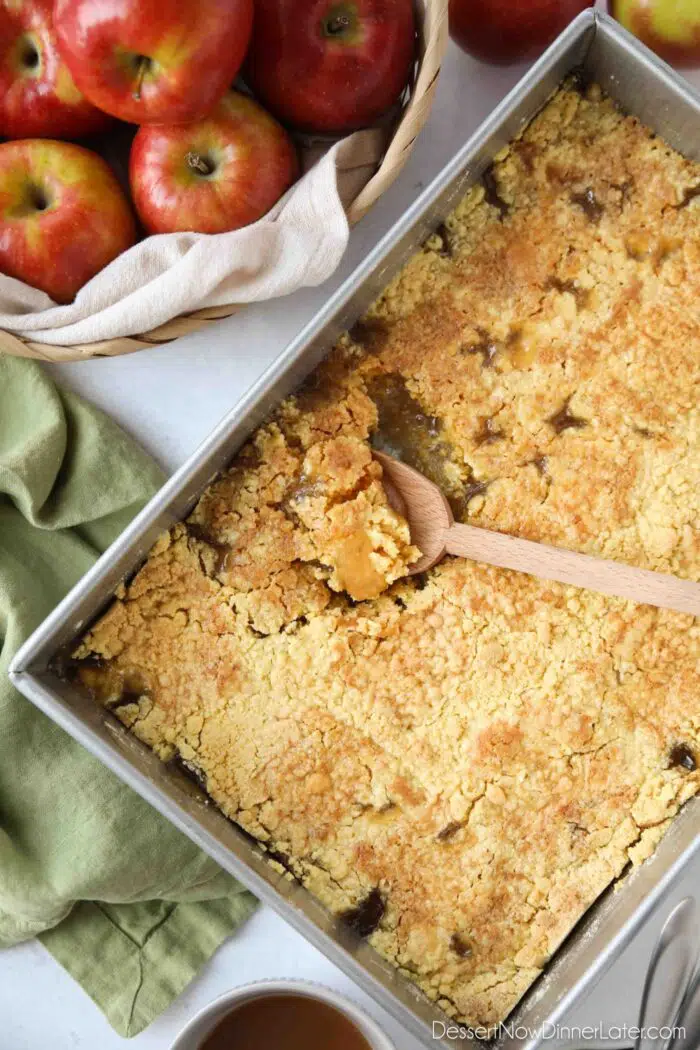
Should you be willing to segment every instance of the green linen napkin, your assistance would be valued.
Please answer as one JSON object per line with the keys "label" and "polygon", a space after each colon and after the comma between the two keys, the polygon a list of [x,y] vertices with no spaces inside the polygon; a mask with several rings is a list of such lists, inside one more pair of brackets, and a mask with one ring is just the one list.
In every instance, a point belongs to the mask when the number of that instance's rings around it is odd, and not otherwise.
{"label": "green linen napkin", "polygon": [[0,356],[0,948],[38,935],[53,956],[79,981],[121,1035],[132,1036],[142,1030],[176,997],[220,944],[255,908],[254,898],[80,746],[9,686],[6,669],[18,647],[130,520],[163,479],[158,469],[110,419],[72,394],[58,389],[36,363]]}

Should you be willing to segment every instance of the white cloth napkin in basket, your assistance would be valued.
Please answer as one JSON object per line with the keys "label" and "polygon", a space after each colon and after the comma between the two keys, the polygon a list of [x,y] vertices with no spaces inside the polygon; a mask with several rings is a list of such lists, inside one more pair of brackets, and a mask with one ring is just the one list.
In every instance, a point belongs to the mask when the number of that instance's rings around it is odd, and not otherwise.
{"label": "white cloth napkin in basket", "polygon": [[215,236],[187,233],[152,236],[132,247],[87,283],[70,305],[57,305],[44,293],[0,273],[0,328],[38,341],[62,345],[80,344],[144,333],[184,313],[202,308],[266,300],[322,283],[335,271],[347,246],[349,231],[344,204],[353,199],[372,173],[381,153],[382,137],[375,130],[353,134],[328,150],[261,221],[240,230]]}

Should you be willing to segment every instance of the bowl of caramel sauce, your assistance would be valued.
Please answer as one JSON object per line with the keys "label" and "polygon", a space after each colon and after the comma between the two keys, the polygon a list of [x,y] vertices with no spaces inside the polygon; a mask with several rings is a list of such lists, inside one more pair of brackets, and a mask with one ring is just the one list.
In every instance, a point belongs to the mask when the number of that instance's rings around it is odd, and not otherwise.
{"label": "bowl of caramel sauce", "polygon": [[211,1003],[197,1014],[172,1044],[171,1050],[304,1050],[318,1048],[325,1050],[396,1050],[395,1046],[373,1020],[353,1002],[325,987],[308,982],[291,980],[275,981],[270,980],[248,985],[233,990]]}

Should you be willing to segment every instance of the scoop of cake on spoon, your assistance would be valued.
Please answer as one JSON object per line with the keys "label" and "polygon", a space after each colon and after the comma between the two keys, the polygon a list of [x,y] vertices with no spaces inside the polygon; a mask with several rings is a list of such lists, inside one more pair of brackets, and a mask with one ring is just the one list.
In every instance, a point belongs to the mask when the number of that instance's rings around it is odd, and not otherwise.
{"label": "scoop of cake on spoon", "polygon": [[455,523],[448,501],[437,486],[415,469],[384,453],[374,451],[374,457],[382,466],[384,486],[389,504],[408,521],[412,543],[420,549],[422,557],[408,568],[409,576],[426,571],[448,554],[464,557],[492,565],[638,602],[700,616],[700,584],[673,576],[550,546],[482,528]]}

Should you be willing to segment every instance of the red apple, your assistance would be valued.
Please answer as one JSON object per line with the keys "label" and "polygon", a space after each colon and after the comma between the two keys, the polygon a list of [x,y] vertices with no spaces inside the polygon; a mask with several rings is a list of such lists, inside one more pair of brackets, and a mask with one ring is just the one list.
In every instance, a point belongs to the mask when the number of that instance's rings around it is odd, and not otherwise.
{"label": "red apple", "polygon": [[283,122],[313,132],[340,133],[372,124],[397,101],[407,84],[415,58],[415,28],[412,0],[304,0],[256,0],[252,42],[246,66],[246,76],[257,95]]}
{"label": "red apple", "polygon": [[46,139],[28,139],[0,144],[0,272],[43,290],[58,303],[70,302],[85,283],[136,240],[135,222],[129,206],[108,166],[99,156],[80,146]]}
{"label": "red apple", "polygon": [[109,118],[89,103],[77,88],[66,65],[60,57],[54,32],[52,16],[53,0],[0,0],[0,136],[18,138],[52,135],[58,137],[74,138],[95,132],[110,123]]}
{"label": "red apple", "polygon": [[133,200],[144,227],[151,233],[191,231],[213,234],[233,230],[254,222],[268,212],[298,175],[298,163],[294,146],[284,129],[255,101],[236,92],[228,92],[209,117],[199,122],[183,125],[141,127],[135,136],[130,159],[130,181]]}
{"label": "red apple", "polygon": [[450,33],[454,41],[465,51],[479,59],[498,64],[533,58],[542,52],[570,22],[577,15],[586,8],[594,6],[595,0],[449,0],[449,17]]}
{"label": "red apple", "polygon": [[252,21],[252,0],[68,0],[56,0],[54,15],[59,48],[79,88],[93,104],[127,122],[140,124],[185,122],[200,119],[209,112],[233,81],[244,58],[250,36]]}
{"label": "red apple", "polygon": [[700,3],[696,0],[608,0],[609,9],[616,19],[668,62],[677,66],[691,66],[700,64]]}

